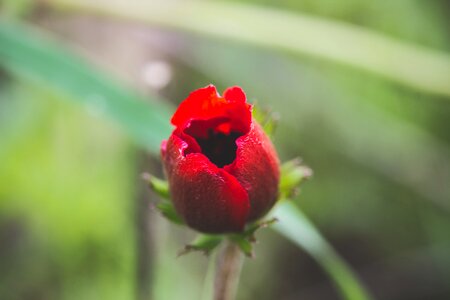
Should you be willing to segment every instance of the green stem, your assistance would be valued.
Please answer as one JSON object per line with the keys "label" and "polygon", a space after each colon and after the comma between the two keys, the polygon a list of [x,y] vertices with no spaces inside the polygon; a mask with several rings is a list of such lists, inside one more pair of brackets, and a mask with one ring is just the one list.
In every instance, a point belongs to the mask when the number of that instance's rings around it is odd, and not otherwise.
{"label": "green stem", "polygon": [[234,300],[236,293],[243,261],[243,255],[237,245],[231,241],[227,241],[227,242],[221,253],[218,255],[216,269],[216,273],[214,285],[214,300]]}

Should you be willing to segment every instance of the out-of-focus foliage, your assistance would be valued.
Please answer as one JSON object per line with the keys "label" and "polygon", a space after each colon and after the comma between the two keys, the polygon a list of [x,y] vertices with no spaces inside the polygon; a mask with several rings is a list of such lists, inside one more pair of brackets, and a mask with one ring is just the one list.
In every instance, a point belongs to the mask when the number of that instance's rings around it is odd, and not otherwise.
{"label": "out-of-focus foliage", "polygon": [[54,5],[64,11],[89,11],[180,30],[187,31],[217,39],[223,39],[278,50],[325,59],[375,73],[389,79],[413,88],[446,96],[450,95],[448,80],[450,76],[450,58],[445,53],[425,49],[389,38],[369,30],[343,23],[286,11],[266,9],[256,6],[231,4],[224,2],[192,1],[180,2],[144,2],[140,1],[114,2],[99,0],[95,2],[83,0],[53,0]]}
{"label": "out-of-focus foliage", "polygon": [[290,0],[284,0],[275,2],[268,0],[251,0],[245,2],[269,6],[276,9],[281,7],[287,10],[321,16],[334,20],[339,20],[369,28],[373,28],[380,32],[400,39],[404,41],[409,41],[439,49],[449,50],[448,40],[441,30],[449,24],[447,12],[448,4],[443,0],[430,2],[403,0],[399,0],[394,2],[382,1],[375,2],[368,0],[306,0],[302,1]]}
{"label": "out-of-focus foliage", "polygon": [[[5,299],[77,299],[82,298],[91,299],[106,298],[127,299],[133,291],[133,234],[133,224],[129,217],[133,204],[129,199],[134,194],[133,167],[130,161],[134,156],[132,149],[114,127],[103,120],[89,115],[75,106],[61,102],[43,88],[26,83],[6,80],[7,86],[3,85],[0,101],[1,110],[0,171],[0,224],[1,256],[0,295]],[[95,292],[90,285],[98,286]]]}
{"label": "out-of-focus foliage", "polygon": [[[297,55],[213,36],[161,29],[157,26],[132,24],[113,17],[106,19],[86,11],[54,10],[53,5],[41,6],[32,1],[8,1],[0,2],[4,19],[14,16],[20,21],[51,32],[66,44],[88,55],[95,66],[101,66],[151,98],[154,93],[178,103],[192,90],[211,82],[222,88],[235,84],[241,85],[250,97],[280,113],[282,117],[273,138],[284,161],[299,155],[314,169],[314,178],[306,184],[296,202],[359,275],[376,299],[445,299],[449,297],[450,253],[450,108],[448,97],[433,95],[411,86],[403,86],[359,69],[309,55]],[[84,104],[81,90],[99,86],[91,77],[69,95],[54,89],[55,83],[61,87],[71,86],[74,77],[69,68],[56,73],[55,82],[35,80],[22,74],[54,67],[20,60],[15,62],[23,73],[11,72],[11,63],[1,63],[0,71],[0,299],[129,299],[153,294],[155,299],[197,299],[210,293],[201,287],[206,271],[206,259],[196,255],[174,259],[181,245],[190,241],[193,235],[169,226],[157,214],[148,213],[151,241],[139,241],[142,224],[137,221],[140,199],[149,193],[141,190],[138,173],[150,167],[136,147],[98,106]],[[399,43],[411,43],[430,51],[449,52],[450,21],[447,1],[358,1],[354,0],[278,1],[255,1],[229,2],[247,2],[273,9],[317,16],[328,20],[354,24],[390,37]],[[330,285],[330,280],[308,256],[269,230],[259,232],[255,259],[246,262],[239,292],[239,299],[338,299],[339,295]],[[139,252],[145,242],[150,244],[145,255]],[[138,270],[148,264],[147,274]],[[160,78],[171,77],[164,86]],[[316,36],[317,40],[327,40],[328,36]],[[165,135],[158,131],[151,136]]]}
{"label": "out-of-focus foliage", "polygon": [[[121,125],[135,140],[155,153],[159,152],[159,142],[171,132],[166,122],[170,115],[162,102],[156,107],[155,99],[146,103],[130,92],[105,79],[82,61],[75,56],[67,54],[60,50],[54,48],[49,41],[42,37],[38,39],[28,37],[29,33],[17,26],[12,27],[7,24],[2,24],[0,31],[0,41],[2,45],[0,52],[3,65],[19,76],[32,80],[64,93],[73,100],[89,106],[102,114],[108,115]],[[144,130],[151,127],[153,130]]]}

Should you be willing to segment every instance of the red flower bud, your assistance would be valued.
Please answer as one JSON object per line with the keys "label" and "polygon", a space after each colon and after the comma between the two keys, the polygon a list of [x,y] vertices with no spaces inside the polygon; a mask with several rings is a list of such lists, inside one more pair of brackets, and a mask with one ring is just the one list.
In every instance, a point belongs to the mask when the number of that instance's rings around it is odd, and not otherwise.
{"label": "red flower bud", "polygon": [[178,213],[191,228],[208,233],[241,232],[246,223],[260,218],[272,208],[278,196],[279,170],[279,161],[271,141],[251,115],[252,106],[246,102],[246,96],[240,87],[229,87],[221,98],[213,84],[193,92],[182,102],[170,121],[176,127],[167,141],[163,142],[161,149],[163,164],[168,177],[172,200]]}

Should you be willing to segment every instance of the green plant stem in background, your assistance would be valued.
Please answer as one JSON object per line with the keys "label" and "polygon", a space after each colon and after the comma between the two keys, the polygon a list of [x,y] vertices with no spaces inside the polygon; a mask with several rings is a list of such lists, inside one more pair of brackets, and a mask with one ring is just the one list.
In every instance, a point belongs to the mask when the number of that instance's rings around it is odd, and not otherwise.
{"label": "green plant stem in background", "polygon": [[202,286],[203,284],[201,295],[201,300],[210,300],[213,298],[214,292],[215,267],[217,262],[217,252],[219,251],[215,250],[217,251],[212,251],[210,255],[209,255],[207,268],[205,276],[203,282]]}
{"label": "green plant stem in background", "polygon": [[315,227],[299,209],[290,201],[283,201],[277,205],[271,214],[280,221],[271,226],[280,234],[304,250],[316,260],[334,281],[344,299],[353,300],[367,300],[372,299],[363,287],[363,285],[359,280],[355,274],[345,262],[335,251],[330,244],[326,241]]}
{"label": "green plant stem in background", "polygon": [[360,27],[336,21],[289,12],[236,3],[197,1],[131,1],[45,0],[54,8],[69,12],[91,13],[129,20],[137,21],[218,38],[223,38],[268,48],[278,49],[297,54],[304,54],[329,60],[374,73],[412,88],[440,95],[450,97],[450,59],[449,54],[400,41]]}
{"label": "green plant stem in background", "polygon": [[214,283],[214,300],[234,300],[236,293],[243,261],[243,255],[238,245],[231,241],[226,241],[225,245],[221,252],[218,254],[216,268],[216,273]]}

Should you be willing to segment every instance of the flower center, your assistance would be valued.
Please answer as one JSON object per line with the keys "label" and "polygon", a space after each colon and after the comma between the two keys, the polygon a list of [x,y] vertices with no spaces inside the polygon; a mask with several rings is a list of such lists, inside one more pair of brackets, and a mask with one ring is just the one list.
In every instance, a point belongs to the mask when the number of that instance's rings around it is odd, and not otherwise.
{"label": "flower center", "polygon": [[211,128],[208,132],[208,138],[203,138],[197,137],[195,138],[202,150],[202,153],[209,158],[209,160],[220,168],[226,165],[231,164],[235,160],[237,147],[236,143],[236,139],[243,134],[231,131],[228,135],[220,132],[214,132]]}
{"label": "flower center", "polygon": [[185,152],[199,152],[199,150],[213,163],[220,168],[232,163],[235,160],[237,147],[236,143],[236,139],[244,134],[232,127],[229,119],[225,117],[216,118],[205,120],[193,120],[184,132],[188,135],[195,139],[200,149],[196,151],[192,148],[186,150]]}

